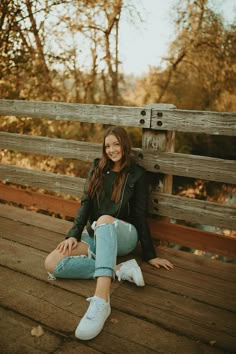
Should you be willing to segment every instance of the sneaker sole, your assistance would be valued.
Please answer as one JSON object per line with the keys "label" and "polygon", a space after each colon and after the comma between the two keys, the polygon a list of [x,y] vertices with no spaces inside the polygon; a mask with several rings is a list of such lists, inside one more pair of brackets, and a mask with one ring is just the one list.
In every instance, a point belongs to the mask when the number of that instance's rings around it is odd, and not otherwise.
{"label": "sneaker sole", "polygon": [[102,328],[100,328],[98,333],[91,335],[87,335],[83,333],[81,336],[81,334],[77,332],[77,328],[75,332],[75,336],[77,339],[84,340],[90,340],[96,337],[100,334],[102,330],[108,317],[110,316],[111,312],[111,308],[109,308],[109,310],[107,314],[106,318],[102,327]]}
{"label": "sneaker sole", "polygon": [[134,277],[133,279],[136,285],[139,286],[145,286],[145,284],[141,269],[138,264],[136,260],[135,259],[131,259],[133,260],[130,260],[130,264],[134,267],[135,267]]}
{"label": "sneaker sole", "polygon": [[136,285],[139,286],[145,286],[145,283],[143,277],[142,272],[139,266],[137,267],[139,268],[135,269],[135,270],[133,279]]}

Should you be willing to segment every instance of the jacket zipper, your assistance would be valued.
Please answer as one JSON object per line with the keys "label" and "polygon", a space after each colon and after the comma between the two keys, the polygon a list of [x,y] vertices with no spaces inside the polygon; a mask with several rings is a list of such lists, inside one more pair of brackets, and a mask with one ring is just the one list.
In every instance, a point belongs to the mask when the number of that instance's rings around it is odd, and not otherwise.
{"label": "jacket zipper", "polygon": [[118,217],[122,204],[124,195],[124,193],[127,182],[129,174],[129,172],[126,177],[126,178],[123,188],[122,192],[121,199],[119,206],[118,213],[117,211],[116,217]]}

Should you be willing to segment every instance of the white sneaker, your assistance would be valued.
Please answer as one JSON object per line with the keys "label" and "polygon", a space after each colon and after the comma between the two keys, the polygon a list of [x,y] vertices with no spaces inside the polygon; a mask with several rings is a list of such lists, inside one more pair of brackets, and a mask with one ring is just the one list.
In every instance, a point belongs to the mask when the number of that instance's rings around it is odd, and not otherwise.
{"label": "white sneaker", "polygon": [[108,318],[111,312],[110,302],[107,302],[101,298],[95,296],[87,299],[90,303],[89,307],[87,311],[76,328],[75,335],[78,339],[85,340],[89,340],[97,336],[101,331],[107,318]]}
{"label": "white sneaker", "polygon": [[119,281],[123,280],[127,280],[134,283],[138,286],[144,286],[145,284],[141,270],[137,263],[135,259],[133,259],[126,262],[122,263],[120,268],[116,273],[117,276]]}

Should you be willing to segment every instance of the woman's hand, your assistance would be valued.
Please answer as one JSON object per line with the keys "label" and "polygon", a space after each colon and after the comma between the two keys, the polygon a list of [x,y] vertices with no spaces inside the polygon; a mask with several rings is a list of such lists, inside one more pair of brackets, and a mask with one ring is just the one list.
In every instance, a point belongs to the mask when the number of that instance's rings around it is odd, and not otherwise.
{"label": "woman's hand", "polygon": [[175,268],[174,267],[172,263],[165,259],[160,258],[156,257],[156,258],[151,259],[147,262],[149,263],[153,266],[157,268],[163,267],[168,270],[171,269]]}
{"label": "woman's hand", "polygon": [[77,247],[78,242],[76,238],[72,237],[69,238],[63,241],[58,245],[56,249],[61,253],[64,255],[66,255],[70,256],[72,254],[72,250]]}

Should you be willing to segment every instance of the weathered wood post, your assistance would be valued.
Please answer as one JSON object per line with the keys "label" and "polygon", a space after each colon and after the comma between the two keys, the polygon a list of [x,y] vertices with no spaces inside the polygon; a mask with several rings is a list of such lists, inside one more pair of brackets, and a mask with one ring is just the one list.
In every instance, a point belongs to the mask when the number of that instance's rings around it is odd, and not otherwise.
{"label": "weathered wood post", "polygon": [[[174,152],[175,142],[175,131],[158,130],[148,129],[143,129],[142,140],[142,150],[153,150],[163,152]],[[163,177],[159,179],[159,183],[155,187],[159,191],[165,193],[172,194],[173,179],[173,175],[163,175]],[[158,110],[157,114],[158,116],[157,125],[159,126],[163,125],[162,120],[166,118],[162,110],[165,109],[175,109],[176,107],[171,104],[150,104],[145,106],[146,108]],[[156,161],[155,168],[157,171],[161,171],[161,167],[158,161]],[[162,220],[169,221],[169,218],[163,216]],[[154,114],[155,113],[151,113],[151,122]],[[165,243],[163,240],[161,244]]]}

